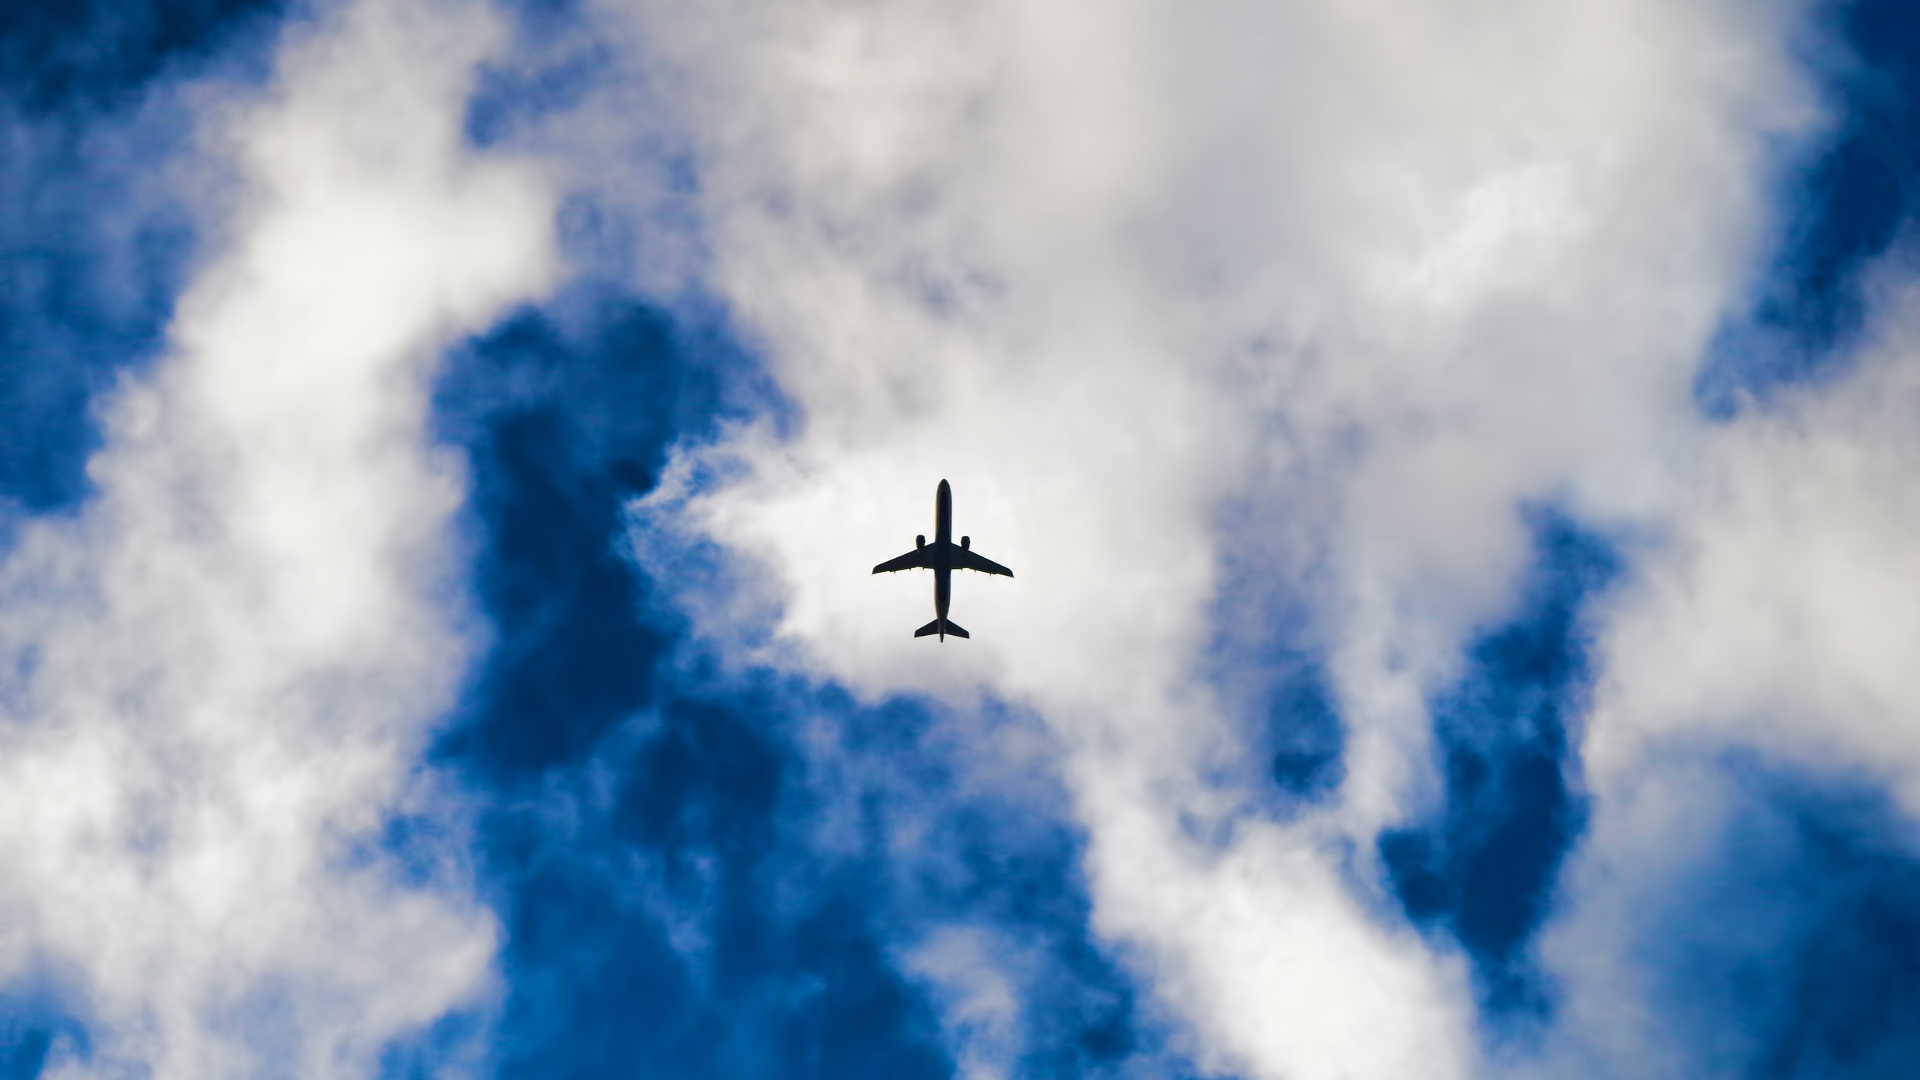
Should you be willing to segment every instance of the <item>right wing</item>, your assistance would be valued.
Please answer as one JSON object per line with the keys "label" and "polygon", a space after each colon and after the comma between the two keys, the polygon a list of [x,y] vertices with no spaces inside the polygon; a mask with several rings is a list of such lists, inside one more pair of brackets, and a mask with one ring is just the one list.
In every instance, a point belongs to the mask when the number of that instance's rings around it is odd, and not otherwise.
{"label": "right wing", "polygon": [[1013,572],[1009,569],[983,557],[967,548],[955,548],[952,554],[954,569],[969,569],[985,573],[1013,577]]}
{"label": "right wing", "polygon": [[934,546],[928,545],[874,566],[872,573],[892,572],[916,568],[933,568],[932,555]]}

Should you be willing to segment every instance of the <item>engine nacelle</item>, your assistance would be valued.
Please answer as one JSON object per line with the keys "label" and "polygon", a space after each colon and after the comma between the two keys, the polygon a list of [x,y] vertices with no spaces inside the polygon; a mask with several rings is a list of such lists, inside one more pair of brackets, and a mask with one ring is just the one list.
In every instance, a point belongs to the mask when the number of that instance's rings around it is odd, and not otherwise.
{"label": "engine nacelle", "polygon": [[964,549],[970,549],[970,536],[962,535],[960,546]]}
{"label": "engine nacelle", "polygon": [[920,535],[916,535],[916,549],[924,548],[926,541],[926,537],[922,534]]}

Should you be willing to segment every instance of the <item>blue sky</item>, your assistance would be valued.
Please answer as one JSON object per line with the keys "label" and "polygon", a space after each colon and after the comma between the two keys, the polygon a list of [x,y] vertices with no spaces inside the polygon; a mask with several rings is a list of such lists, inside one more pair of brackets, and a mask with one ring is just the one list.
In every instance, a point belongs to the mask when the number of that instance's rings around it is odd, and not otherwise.
{"label": "blue sky", "polygon": [[[305,4],[193,2],[14,5],[0,25],[0,1077],[1033,1078],[1908,1077],[1920,1069],[1920,578],[1911,555],[1920,514],[1920,313],[1911,226],[1920,158],[1920,20],[1899,3],[1059,3],[352,0]],[[924,532],[937,481],[953,481],[959,531],[1019,576],[957,580],[954,612],[971,641],[916,641],[929,581],[865,572]]]}

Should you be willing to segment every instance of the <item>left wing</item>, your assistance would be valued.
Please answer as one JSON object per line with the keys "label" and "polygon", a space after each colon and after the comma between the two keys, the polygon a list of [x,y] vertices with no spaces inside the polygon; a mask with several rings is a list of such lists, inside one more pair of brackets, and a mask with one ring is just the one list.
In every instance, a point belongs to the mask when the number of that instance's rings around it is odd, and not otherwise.
{"label": "left wing", "polygon": [[1013,577],[1013,571],[984,557],[967,548],[955,548],[952,554],[952,566],[957,569],[969,569],[990,574]]}
{"label": "left wing", "polygon": [[934,549],[932,545],[927,545],[875,566],[872,573],[892,572],[916,568],[933,568],[932,555]]}

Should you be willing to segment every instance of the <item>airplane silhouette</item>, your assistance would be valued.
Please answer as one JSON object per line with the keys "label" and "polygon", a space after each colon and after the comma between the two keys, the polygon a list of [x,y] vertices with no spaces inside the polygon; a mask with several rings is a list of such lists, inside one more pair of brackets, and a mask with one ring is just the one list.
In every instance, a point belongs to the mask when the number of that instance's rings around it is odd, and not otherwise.
{"label": "airplane silhouette", "polygon": [[950,599],[952,569],[965,569],[1012,577],[1012,571],[973,552],[970,547],[970,537],[964,535],[957,546],[951,542],[952,495],[948,482],[942,478],[936,491],[936,531],[934,543],[928,544],[924,535],[916,536],[916,550],[874,566],[873,574],[919,568],[931,569],[935,572],[934,593],[936,619],[915,631],[915,638],[939,634],[941,642],[948,635],[970,639],[968,631],[947,619]]}

